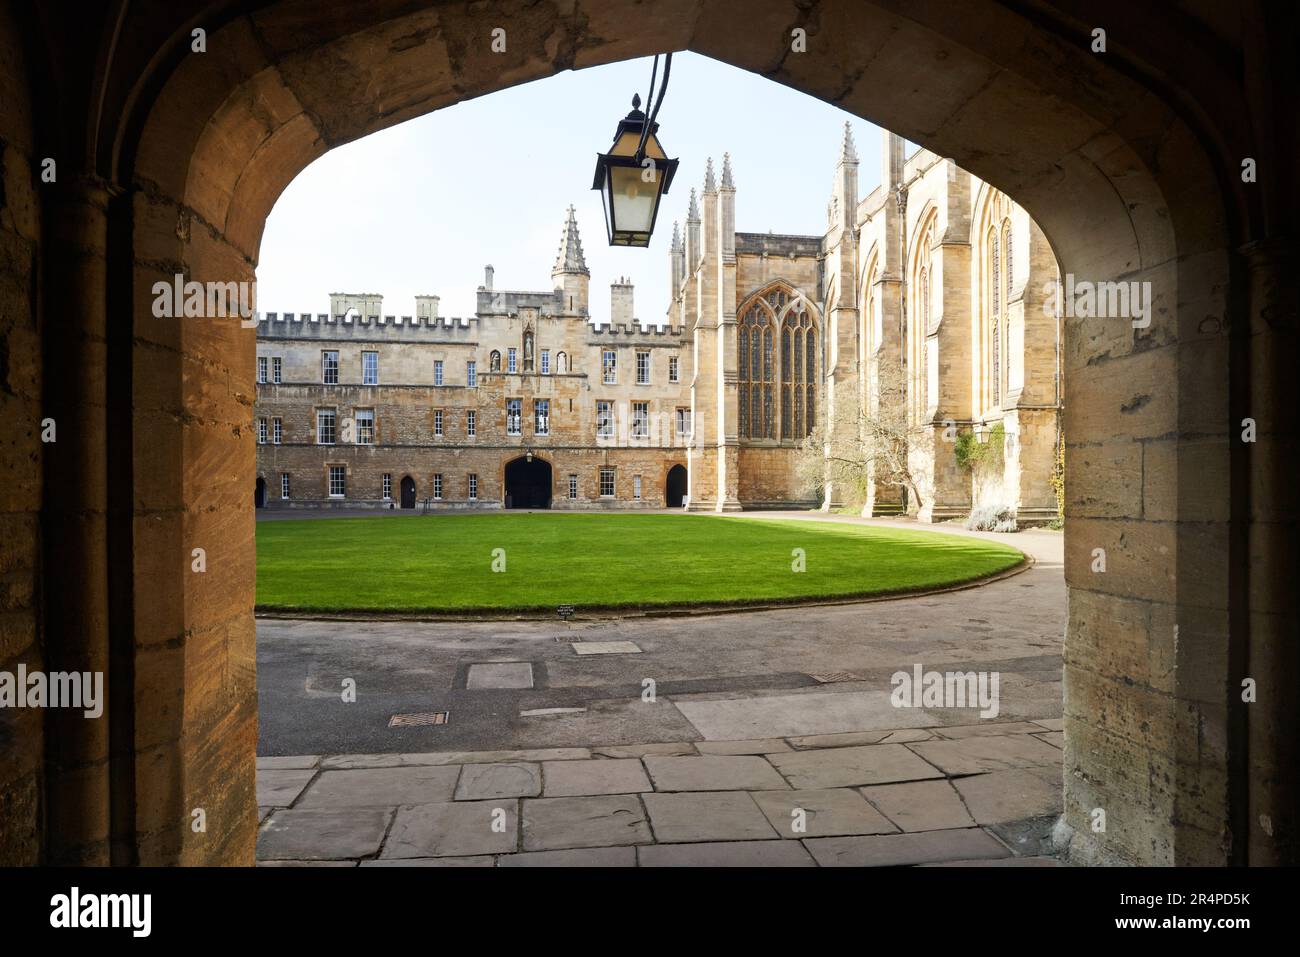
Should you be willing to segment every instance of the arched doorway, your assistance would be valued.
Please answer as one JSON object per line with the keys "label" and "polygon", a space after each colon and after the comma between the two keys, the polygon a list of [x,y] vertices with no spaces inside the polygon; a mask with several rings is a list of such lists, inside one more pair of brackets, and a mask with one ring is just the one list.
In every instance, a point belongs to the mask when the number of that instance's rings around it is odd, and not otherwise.
{"label": "arched doorway", "polygon": [[[785,23],[796,8],[786,0],[716,0],[706,15],[669,17],[648,31],[627,0],[556,17],[511,16],[523,3],[507,0],[481,18],[423,3],[351,7],[307,14],[270,0],[226,21],[200,58],[144,42],[153,35],[184,41],[186,12],[125,7],[109,36],[139,35],[141,43],[101,58],[100,97],[93,120],[65,110],[68,129],[93,133],[95,168],[68,194],[112,245],[112,256],[53,259],[47,308],[83,319],[75,328],[47,323],[45,335],[81,336],[147,360],[127,366],[119,387],[103,392],[102,349],[51,349],[46,356],[63,379],[98,384],[111,417],[151,439],[130,445],[133,468],[108,471],[108,499],[127,512],[141,501],[167,535],[186,541],[200,519],[191,504],[211,500],[254,473],[253,440],[231,445],[227,428],[201,428],[190,412],[252,390],[253,336],[237,324],[168,324],[178,348],[159,351],[130,323],[104,323],[109,308],[125,314],[158,277],[159,248],[198,281],[252,280],[266,211],[287,182],[325,149],[395,121],[558,70],[671,49],[693,49],[749,69],[771,71],[787,86],[834,102],[959,162],[1024,205],[1053,241],[1064,271],[1096,280],[1155,277],[1163,305],[1140,337],[1114,319],[1070,323],[1062,346],[1074,396],[1066,410],[1068,519],[1078,521],[1065,554],[1072,601],[1067,643],[1076,706],[1066,710],[1068,819],[1100,851],[1151,862],[1222,859],[1224,845],[1187,820],[1210,821],[1261,862],[1274,853],[1273,814],[1241,815],[1240,808],[1284,800],[1287,788],[1261,784],[1227,802],[1227,745],[1241,751],[1241,722],[1217,704],[1233,679],[1225,654],[1269,662],[1268,627],[1252,627],[1255,614],[1282,616],[1294,597],[1267,591],[1278,612],[1249,602],[1245,569],[1286,562],[1295,545],[1258,529],[1249,508],[1208,512],[1205,502],[1226,503],[1230,477],[1248,474],[1247,446],[1228,442],[1229,401],[1282,409],[1288,386],[1249,335],[1229,337],[1261,312],[1287,260],[1259,242],[1258,202],[1229,191],[1219,156],[1259,156],[1250,98],[1230,71],[1242,48],[1223,36],[1224,57],[1183,57],[1179,41],[1197,42],[1199,23],[1156,23],[1159,13],[1133,15],[1175,43],[1135,42],[1100,58],[1090,53],[1066,4],[1035,5],[1032,20],[1004,2],[898,12],[883,1],[825,0],[818,5],[817,57],[791,57],[783,30],[753,36],[725,28],[739,16]],[[141,863],[251,863],[257,818],[252,811],[257,698],[250,682],[204,683],[185,666],[167,687],[186,694],[186,709],[170,709],[164,757],[187,775],[140,773],[85,722],[86,746],[137,811]],[[99,535],[50,535],[44,551],[52,565],[73,560],[99,574],[82,586],[88,599],[51,612],[46,648],[69,657],[108,649],[106,602],[152,612],[135,622],[137,650],[179,633],[187,662],[222,655],[221,664],[253,661],[254,541],[239,521],[218,529],[239,573],[214,583],[216,601],[194,601],[183,562],[150,564],[149,548],[125,536],[136,563],[109,588]],[[1251,759],[1267,772],[1287,765],[1293,739],[1265,718],[1289,696],[1264,694],[1252,711]],[[81,829],[51,828],[49,858],[108,861],[108,814],[87,815]],[[129,191],[147,182],[151,201],[210,223],[211,241],[192,242],[171,216],[130,218],[131,205],[108,203],[106,187]],[[89,525],[72,511],[104,490],[103,470],[57,471],[63,443],[46,451],[53,474],[74,474],[76,493],[48,503],[58,528]],[[1106,655],[1117,614],[1160,655],[1160,675],[1132,674]],[[1112,772],[1148,764],[1176,768],[1195,796],[1168,790],[1137,796]],[[517,25],[508,72],[487,63],[497,55],[470,41],[505,16]],[[463,44],[464,59],[448,64],[435,44],[393,42],[390,56],[371,56],[377,42],[441,33]],[[1172,642],[1178,623],[1230,620],[1229,641]],[[1195,112],[1161,105],[1159,89],[1193,101],[1205,84],[1233,92]],[[1102,805],[1123,808],[1132,826],[1094,834],[1085,810]],[[103,796],[50,774],[47,797],[104,803]],[[221,830],[197,836],[184,823],[199,799]],[[215,363],[193,366],[191,349],[240,357],[233,377]],[[101,454],[109,430],[81,429],[79,454]],[[1215,733],[1186,740],[1174,720],[1190,712]],[[209,620],[210,609],[247,608],[237,631]],[[39,116],[47,85],[33,82],[18,95]],[[1111,548],[1111,575],[1089,572],[1094,546]],[[75,389],[53,397],[75,413],[92,405]],[[391,99],[364,105],[347,90],[393,90]],[[1091,468],[1090,451],[1103,449],[1125,468]],[[573,60],[542,55],[552,40],[580,53]],[[189,732],[221,722],[221,741]],[[283,72],[274,65],[287,52],[303,67]],[[117,700],[129,723],[139,695]],[[1154,722],[1141,736],[1119,722]],[[1022,37],[1044,55],[1022,56]],[[1134,396],[1144,382],[1168,386]],[[1143,490],[1135,513],[1126,495]],[[153,467],[164,452],[175,468]]]}
{"label": "arched doorway", "polygon": [[416,484],[414,480],[411,476],[407,475],[402,478],[400,484],[400,507],[403,509],[414,509],[416,502]]}
{"label": "arched doorway", "polygon": [[255,508],[264,508],[266,500],[266,484],[264,478],[259,476],[256,481],[255,490]]}
{"label": "arched doorway", "polygon": [[687,471],[684,465],[679,464],[673,466],[667,473],[665,489],[665,505],[670,508],[680,508],[683,504],[687,489]]}
{"label": "arched doorway", "polygon": [[510,462],[505,466],[504,503],[506,508],[524,509],[528,508],[545,509],[550,507],[552,488],[552,469],[550,464],[538,457],[523,456]]}

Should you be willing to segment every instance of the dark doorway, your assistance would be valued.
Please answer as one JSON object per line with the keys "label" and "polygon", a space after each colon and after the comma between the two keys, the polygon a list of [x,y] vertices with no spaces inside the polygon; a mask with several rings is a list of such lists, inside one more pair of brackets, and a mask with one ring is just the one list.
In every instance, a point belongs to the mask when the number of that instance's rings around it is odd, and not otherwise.
{"label": "dark doorway", "polygon": [[416,502],[416,485],[413,479],[409,475],[403,477],[400,484],[400,507],[403,509],[414,509]]}
{"label": "dark doorway", "polygon": [[255,492],[255,508],[264,508],[266,500],[266,484],[264,478],[258,477],[256,481]]}
{"label": "dark doorway", "polygon": [[683,504],[687,489],[687,471],[685,467],[679,464],[672,467],[667,474],[665,494],[666,506],[670,508],[680,508]]}
{"label": "dark doorway", "polygon": [[524,456],[507,464],[505,470],[505,508],[522,508],[545,509],[550,507],[552,488],[552,469],[550,464],[534,456],[531,462]]}

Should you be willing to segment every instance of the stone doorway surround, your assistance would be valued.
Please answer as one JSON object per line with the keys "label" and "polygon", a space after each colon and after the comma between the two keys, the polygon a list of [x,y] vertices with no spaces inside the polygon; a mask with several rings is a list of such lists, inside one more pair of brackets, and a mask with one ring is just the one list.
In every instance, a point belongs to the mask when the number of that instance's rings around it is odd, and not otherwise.
{"label": "stone doorway surround", "polygon": [[[155,318],[149,292],[156,281],[253,281],[264,220],[283,188],[311,161],[337,145],[448,104],[561,72],[671,50],[695,50],[821,98],[951,158],[1022,204],[1047,234],[1063,271],[1089,281],[1150,282],[1155,303],[1149,328],[1107,319],[1067,320],[1063,346],[1067,487],[1064,808],[1074,860],[1176,864],[1295,863],[1297,629],[1294,341],[1297,197],[1283,158],[1298,154],[1294,125],[1275,125],[1273,111],[1297,98],[1293,9],[1246,0],[1229,16],[1097,0],[1084,23],[1072,3],[907,7],[854,0],[671,0],[652,15],[632,0],[455,7],[421,3],[326,6],[290,0],[238,0],[149,8],[116,3],[71,17],[59,2],[0,11],[4,191],[0,231],[7,248],[6,314],[26,317],[8,333],[9,381],[25,421],[57,420],[57,444],[28,429],[3,454],[13,472],[6,546],[17,583],[2,656],[34,668],[107,671],[114,695],[101,722],[27,713],[12,719],[0,785],[13,803],[0,837],[5,860],[70,864],[253,864],[256,843],[253,505],[247,493],[256,455],[247,412],[254,381],[254,333],[237,322]],[[504,22],[511,36],[506,54],[494,54],[487,39]],[[815,54],[791,53],[791,30],[804,30]],[[1109,53],[1091,52],[1097,23],[1110,30]],[[187,556],[205,547],[210,571],[194,575]],[[1108,809],[1106,834],[1085,826],[1095,807]],[[193,807],[207,809],[207,834],[186,826]],[[849,332],[832,330],[841,357],[854,354]],[[57,182],[40,182],[47,157],[59,159]],[[1257,681],[1256,703],[1243,708],[1239,687]],[[1258,181],[1242,180],[1244,158],[1259,163]],[[206,53],[191,53],[195,28],[206,30]],[[727,486],[725,467],[701,479]],[[1248,417],[1256,440],[1240,441]]]}

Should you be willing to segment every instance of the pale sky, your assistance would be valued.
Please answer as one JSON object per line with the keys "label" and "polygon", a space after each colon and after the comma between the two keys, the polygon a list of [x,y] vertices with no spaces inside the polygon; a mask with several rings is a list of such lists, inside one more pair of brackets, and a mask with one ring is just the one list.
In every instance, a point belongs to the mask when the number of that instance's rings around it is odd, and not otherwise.
{"label": "pale sky", "polygon": [[859,156],[859,200],[879,184],[879,129],[803,93],[696,54],[675,54],[669,86],[658,120],[660,139],[668,155],[681,161],[669,194],[663,200],[650,249],[609,248],[599,192],[590,189],[597,152],[606,151],[635,91],[645,100],[653,60],[648,58],[566,73],[451,106],[336,149],[309,165],[286,189],[268,218],[257,273],[259,311],[328,313],[330,292],[382,293],[385,315],[414,315],[416,294],[439,295],[441,316],[472,316],[485,263],[494,265],[496,289],[548,291],[567,206],[573,203],[591,276],[590,312],[595,320],[608,319],[610,283],[625,274],[634,281],[636,318],[661,323],[668,303],[668,255],[674,219],[684,223],[690,188],[701,189],[707,156],[720,172],[722,154],[729,150],[734,172],[738,231],[822,235],[845,120],[850,120]]}

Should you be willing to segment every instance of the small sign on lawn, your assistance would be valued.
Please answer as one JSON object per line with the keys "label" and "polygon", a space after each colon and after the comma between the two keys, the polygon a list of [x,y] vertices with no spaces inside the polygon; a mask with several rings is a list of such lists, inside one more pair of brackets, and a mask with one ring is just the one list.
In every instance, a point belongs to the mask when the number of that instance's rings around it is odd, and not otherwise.
{"label": "small sign on lawn", "polygon": [[557,614],[561,619],[566,620],[573,616],[575,612],[575,606],[571,604],[563,604],[556,607]]}

